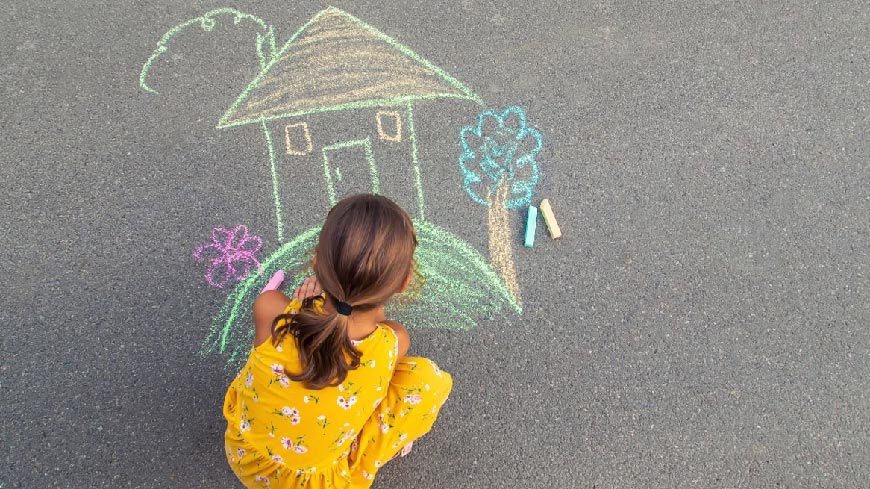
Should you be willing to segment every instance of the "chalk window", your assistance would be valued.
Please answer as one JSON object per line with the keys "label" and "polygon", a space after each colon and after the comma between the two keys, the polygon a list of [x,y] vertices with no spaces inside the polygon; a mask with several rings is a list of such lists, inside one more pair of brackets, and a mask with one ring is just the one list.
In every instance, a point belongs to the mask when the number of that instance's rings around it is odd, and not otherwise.
{"label": "chalk window", "polygon": [[306,122],[298,122],[300,123],[290,124],[285,126],[285,142],[287,155],[306,155],[311,153],[313,149],[312,141],[308,126]]}
{"label": "chalk window", "polygon": [[380,140],[398,142],[402,141],[402,122],[400,114],[394,111],[378,111],[376,116],[377,120],[377,128]]}

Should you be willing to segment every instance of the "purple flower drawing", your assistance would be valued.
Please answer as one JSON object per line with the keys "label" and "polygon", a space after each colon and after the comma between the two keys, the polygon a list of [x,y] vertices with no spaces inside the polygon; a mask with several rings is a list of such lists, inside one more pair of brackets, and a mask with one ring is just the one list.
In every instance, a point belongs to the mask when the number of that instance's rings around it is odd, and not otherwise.
{"label": "purple flower drawing", "polygon": [[212,231],[212,243],[204,243],[197,247],[193,254],[194,261],[208,261],[209,263],[205,276],[206,281],[212,286],[222,288],[228,284],[231,280],[240,281],[247,277],[252,267],[262,268],[255,255],[263,244],[261,238],[255,235],[249,235],[246,225],[239,225],[231,230],[218,227]]}

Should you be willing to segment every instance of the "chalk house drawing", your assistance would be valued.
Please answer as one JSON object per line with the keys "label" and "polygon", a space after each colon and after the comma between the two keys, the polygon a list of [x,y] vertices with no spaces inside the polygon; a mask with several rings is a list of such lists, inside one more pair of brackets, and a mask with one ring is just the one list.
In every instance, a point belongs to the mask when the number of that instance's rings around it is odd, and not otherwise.
{"label": "chalk house drawing", "polygon": [[[381,173],[377,162],[400,147],[409,158],[405,167],[413,182],[416,204],[412,211],[419,242],[415,261],[426,282],[413,298],[401,298],[389,306],[392,315],[417,327],[470,328],[482,317],[523,312],[515,276],[506,276],[503,265],[494,267],[478,251],[453,234],[426,219],[422,177],[414,115],[415,104],[443,99],[456,99],[483,106],[481,98],[455,78],[390,37],[344,11],[330,6],[310,19],[278,49],[273,28],[259,18],[230,8],[217,9],[178,25],[164,35],[140,72],[140,88],[150,93],[158,93],[148,78],[161,56],[170,50],[170,41],[178,33],[194,25],[210,32],[222,18],[256,30],[256,52],[261,70],[218,121],[217,129],[256,127],[263,133],[268,152],[277,236],[282,245],[260,264],[259,273],[253,273],[236,285],[214,319],[202,349],[203,355],[218,352],[228,356],[227,367],[239,366],[248,353],[253,334],[247,315],[257,294],[276,270],[284,269],[290,278],[284,288],[296,286],[309,274],[308,264],[320,227],[301,230],[289,237],[283,221],[282,185],[277,169],[317,160],[323,171],[323,182],[330,204],[353,192],[379,192],[382,183],[395,176]],[[330,141],[311,118],[327,113],[362,121],[356,135],[340,142]],[[355,154],[356,164],[347,164],[346,154]],[[474,154],[475,148],[464,148],[465,153]]]}

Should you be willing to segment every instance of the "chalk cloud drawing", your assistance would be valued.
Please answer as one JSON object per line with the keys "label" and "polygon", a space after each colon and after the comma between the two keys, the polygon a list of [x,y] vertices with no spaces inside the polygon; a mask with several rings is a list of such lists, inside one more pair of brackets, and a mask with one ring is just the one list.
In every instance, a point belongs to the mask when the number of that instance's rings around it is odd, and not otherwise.
{"label": "chalk cloud drawing", "polygon": [[[260,263],[259,272],[250,274],[234,287],[213,321],[201,353],[224,352],[229,367],[238,366],[248,354],[253,334],[248,319],[251,304],[272,274],[280,268],[288,273],[286,288],[297,286],[309,273],[310,253],[316,242],[320,227],[299,230],[291,237],[284,226],[281,184],[278,168],[315,164],[322,165],[327,197],[331,204],[351,192],[378,192],[382,183],[392,176],[379,172],[378,159],[398,147],[407,150],[408,159],[405,169],[413,181],[415,204],[412,212],[419,243],[415,261],[426,280],[418,296],[389,305],[391,315],[416,327],[469,328],[481,318],[523,311],[515,276],[490,249],[495,267],[471,245],[427,219],[413,107],[419,103],[452,98],[483,106],[483,100],[461,82],[384,33],[342,10],[330,7],[315,15],[278,48],[273,28],[259,18],[229,8],[214,10],[176,26],[163,35],[139,75],[140,88],[150,93],[158,93],[149,76],[177,33],[194,26],[210,32],[220,20],[231,20],[233,25],[256,28],[256,52],[261,70],[218,121],[217,129],[255,127],[262,131],[268,152],[276,229],[280,247]],[[507,209],[532,190],[537,179],[526,176],[527,169],[538,169],[534,158],[541,146],[540,134],[525,125],[525,114],[519,109],[499,113],[485,111],[462,145],[469,175],[478,175],[480,182],[466,175],[466,188],[491,208]],[[321,137],[313,117],[329,113],[362,115],[370,121],[354,138],[336,142]],[[495,211],[490,218],[490,242],[511,239],[503,233],[493,235],[492,229],[509,230],[506,215]],[[487,123],[491,118],[499,122],[501,132],[491,132]],[[536,141],[536,151],[524,149],[529,136]],[[353,155],[356,161],[348,166],[346,155]],[[522,125],[514,124],[516,114],[521,114]],[[477,189],[481,182],[495,189]],[[485,168],[475,164],[482,157]]]}
{"label": "chalk cloud drawing", "polygon": [[160,93],[147,84],[147,77],[153,64],[163,55],[169,51],[170,42],[174,36],[188,28],[197,25],[204,31],[209,32],[213,30],[221,16],[231,16],[234,25],[239,25],[245,23],[251,23],[259,29],[256,36],[256,47],[258,59],[261,67],[265,66],[267,59],[271,59],[276,49],[274,29],[258,17],[244,13],[232,8],[221,8],[210,11],[199,17],[194,18],[175,26],[162,36],[158,43],[157,47],[150,56],[141,70],[139,80],[140,88],[149,93],[156,94]]}
{"label": "chalk cloud drawing", "polygon": [[262,239],[255,235],[249,235],[247,227],[243,225],[239,225],[231,230],[219,227],[212,230],[212,243],[204,243],[197,247],[193,253],[194,261],[208,261],[208,266],[205,275],[205,279],[208,284],[218,288],[222,288],[232,281],[237,282],[247,278],[252,268],[260,269],[261,265],[256,258],[256,254],[262,246]]}
{"label": "chalk cloud drawing", "polygon": [[474,201],[488,207],[488,222],[490,255],[494,265],[500,272],[513,298],[520,303],[520,293],[513,261],[511,231],[508,210],[529,205],[539,174],[536,158],[543,146],[543,138],[538,130],[527,125],[525,112],[521,107],[507,107],[500,114],[489,109],[480,113],[475,125],[463,127],[460,132],[460,139],[463,151],[459,158],[459,165],[463,173],[465,190]]}

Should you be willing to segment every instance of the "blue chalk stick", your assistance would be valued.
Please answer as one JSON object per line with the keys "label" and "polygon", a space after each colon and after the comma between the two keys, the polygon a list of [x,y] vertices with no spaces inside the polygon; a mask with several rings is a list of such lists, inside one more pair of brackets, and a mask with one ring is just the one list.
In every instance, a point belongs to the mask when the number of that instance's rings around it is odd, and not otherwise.
{"label": "blue chalk stick", "polygon": [[529,206],[525,234],[525,240],[524,245],[529,248],[533,247],[534,244],[537,220],[538,209],[533,206]]}

